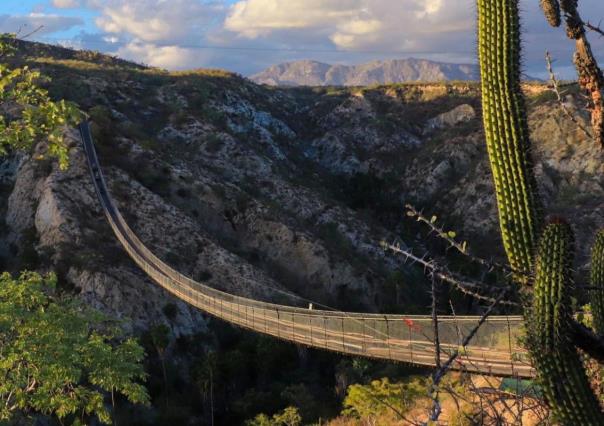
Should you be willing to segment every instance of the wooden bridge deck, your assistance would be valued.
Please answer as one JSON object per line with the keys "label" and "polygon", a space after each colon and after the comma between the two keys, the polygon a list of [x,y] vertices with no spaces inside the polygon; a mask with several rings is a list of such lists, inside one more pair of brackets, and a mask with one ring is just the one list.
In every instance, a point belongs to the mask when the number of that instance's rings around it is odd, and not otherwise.
{"label": "wooden bridge deck", "polygon": [[[151,252],[132,231],[112,201],[103,176],[87,122],[80,126],[80,133],[96,192],[105,215],[115,235],[127,253],[144,272],[162,287],[182,300],[216,317],[250,330],[311,347],[319,348],[351,355],[405,362],[426,366],[435,366],[432,320],[430,316],[364,314],[310,309],[267,303],[222,292],[186,277],[165,263]],[[535,373],[529,362],[526,351],[516,345],[522,329],[522,318],[517,316],[494,316],[487,319],[469,346],[462,350],[453,368],[486,374],[523,377],[533,377]],[[439,335],[443,351],[441,359],[446,360],[451,350],[458,349],[463,337],[479,322],[479,316],[439,317]]]}

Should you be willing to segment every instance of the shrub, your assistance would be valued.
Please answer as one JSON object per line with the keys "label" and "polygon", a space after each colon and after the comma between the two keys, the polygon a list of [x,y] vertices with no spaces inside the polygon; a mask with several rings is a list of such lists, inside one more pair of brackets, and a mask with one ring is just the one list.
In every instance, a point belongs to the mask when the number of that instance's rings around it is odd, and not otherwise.
{"label": "shrub", "polygon": [[417,399],[427,396],[427,389],[424,378],[412,378],[408,383],[391,383],[387,377],[382,379],[373,381],[368,385],[355,384],[348,387],[347,395],[344,401],[344,409],[342,414],[363,419],[368,419],[383,416],[381,415],[392,413],[392,407],[399,413],[404,414]]}
{"label": "shrub", "polygon": [[282,411],[273,415],[271,418],[265,414],[259,414],[253,419],[246,422],[246,426],[300,426],[302,423],[302,419],[297,408],[295,407],[287,407]]}
{"label": "shrub", "polygon": [[145,388],[137,382],[146,377],[142,365],[144,354],[143,350],[134,339],[119,339],[119,329],[100,313],[83,307],[75,300],[59,296],[56,291],[57,279],[53,274],[43,278],[40,274],[26,272],[16,279],[7,273],[0,275],[0,341],[2,345],[2,360],[0,367],[0,423],[13,421],[19,416],[29,416],[33,414],[44,414],[59,420],[61,424],[68,423],[80,424],[80,419],[87,421],[95,417],[102,423],[111,424],[111,416],[105,404],[105,393],[124,395],[130,402],[147,404],[149,399]]}

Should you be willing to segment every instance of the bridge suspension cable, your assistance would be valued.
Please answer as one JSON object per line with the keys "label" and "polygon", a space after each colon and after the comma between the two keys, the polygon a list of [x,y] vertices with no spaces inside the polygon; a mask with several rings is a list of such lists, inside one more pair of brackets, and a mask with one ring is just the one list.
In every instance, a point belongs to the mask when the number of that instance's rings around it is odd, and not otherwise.
{"label": "bridge suspension cable", "polygon": [[[95,190],[104,214],[117,239],[131,258],[149,277],[166,290],[182,300],[218,318],[250,330],[307,346],[358,356],[402,362],[431,367],[436,364],[432,317],[427,315],[403,315],[358,313],[340,311],[283,290],[276,290],[326,309],[308,309],[259,301],[223,292],[185,276],[162,261],[142,242],[125,221],[109,194],[92,139],[89,124],[84,121],[79,128],[83,148],[90,170]],[[493,316],[488,318],[480,328],[469,345],[462,348],[460,336],[474,329],[480,320],[478,316],[439,316],[438,329],[442,360],[446,361],[450,353],[458,349],[460,353],[452,369],[486,374],[521,377],[533,377],[535,373],[528,359],[527,352],[519,345],[518,340],[522,333],[523,319],[518,316]]]}

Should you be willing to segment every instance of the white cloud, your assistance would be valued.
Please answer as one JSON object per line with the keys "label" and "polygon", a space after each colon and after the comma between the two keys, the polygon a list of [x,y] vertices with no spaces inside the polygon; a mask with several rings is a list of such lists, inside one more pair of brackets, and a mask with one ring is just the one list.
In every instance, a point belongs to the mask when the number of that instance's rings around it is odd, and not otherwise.
{"label": "white cloud", "polygon": [[36,13],[31,13],[27,15],[7,15],[9,14],[0,15],[0,33],[15,33],[19,32],[23,33],[27,33],[41,27],[37,35],[47,34],[59,31],[63,31],[83,24],[83,20],[79,18],[62,16],[52,14]]}
{"label": "white cloud", "polygon": [[52,0],[52,5],[57,8],[74,8],[82,6],[80,0]]}
{"label": "white cloud", "polygon": [[357,43],[359,37],[363,37],[366,41],[373,40],[378,36],[383,24],[380,20],[374,19],[369,19],[365,20],[361,19],[355,19],[340,24],[336,27],[336,31],[330,35],[330,40],[337,46],[343,48],[354,48]]}
{"label": "white cloud", "polygon": [[203,52],[199,52],[195,50],[173,46],[157,46],[151,43],[135,42],[128,43],[117,51],[119,57],[162,68],[173,69],[185,69],[198,67],[200,63],[204,62]]}
{"label": "white cloud", "polygon": [[109,46],[124,40],[126,44],[119,48],[115,53],[126,58],[156,66],[170,68],[182,68],[195,65],[202,66],[209,54],[186,46],[203,44],[209,30],[221,23],[225,9],[221,0],[212,1],[196,0],[54,0],[53,4],[57,7],[71,8],[84,6],[98,12],[95,24],[102,33],[101,40]]}
{"label": "white cloud", "polygon": [[127,34],[145,42],[180,43],[196,38],[201,38],[213,22],[212,20],[221,9],[220,5],[188,0],[94,0],[89,0],[89,5],[100,11],[101,15],[96,20],[97,26],[103,31],[114,34]]}
{"label": "white cloud", "polygon": [[114,44],[119,42],[119,38],[114,36],[104,36],[103,35],[102,40],[107,43]]}
{"label": "white cloud", "polygon": [[[242,73],[251,73],[275,63],[300,59],[315,59],[327,62],[354,63],[377,59],[411,56],[456,62],[475,61],[475,0],[234,0],[110,0],[52,0],[53,6],[63,8],[86,8],[94,11],[99,32],[82,34],[79,38],[84,46],[103,49],[141,62],[172,68],[190,66],[226,67]],[[523,13],[525,62],[533,74],[543,69],[543,52],[548,47],[561,62],[558,67],[567,66],[572,55],[573,43],[565,39],[564,30],[548,28],[536,0],[520,0]],[[71,28],[75,24],[72,18],[47,15],[40,17],[12,17],[0,15],[0,31],[15,31],[25,21],[30,29],[38,21],[45,19],[46,31]],[[603,17],[602,0],[582,0],[581,7],[584,17],[596,22]],[[595,52],[603,52],[604,38],[593,37]],[[210,49],[192,47],[209,45]]]}
{"label": "white cloud", "polygon": [[250,38],[268,34],[273,31],[283,29],[299,29],[325,27],[340,22],[353,19],[358,15],[364,4],[364,0],[292,0],[286,2],[282,0],[246,0],[238,2],[232,6],[225,22],[225,29],[236,32]]}
{"label": "white cloud", "polygon": [[441,9],[443,5],[443,0],[425,0],[423,5],[423,10],[416,12],[416,15],[420,17],[424,17],[428,15],[438,13]]}
{"label": "white cloud", "polygon": [[443,33],[464,34],[468,40],[473,35],[474,15],[471,8],[460,6],[459,2],[447,2],[441,0],[304,0],[241,0],[232,6],[225,21],[225,28],[243,37],[250,38],[269,37],[277,32],[281,36],[289,30],[306,30],[310,33],[323,34],[338,48],[348,49],[363,48],[396,49],[413,46],[417,49],[434,49],[434,42],[451,36],[443,36]]}

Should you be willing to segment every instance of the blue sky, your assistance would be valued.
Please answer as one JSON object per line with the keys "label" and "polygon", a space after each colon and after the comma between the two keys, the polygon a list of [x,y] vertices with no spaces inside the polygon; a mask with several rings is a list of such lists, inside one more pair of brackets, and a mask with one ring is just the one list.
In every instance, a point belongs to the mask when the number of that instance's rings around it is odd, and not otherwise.
{"label": "blue sky", "polygon": [[[475,0],[3,0],[0,4],[0,32],[13,32],[21,28],[23,34],[43,24],[43,29],[32,36],[35,40],[107,52],[129,59],[169,69],[209,67],[224,68],[247,75],[277,63],[301,59],[312,59],[333,63],[357,63],[380,59],[419,57],[449,62],[475,62]],[[556,60],[556,71],[564,77],[572,77],[572,43],[564,37],[563,29],[550,29],[538,8],[539,0],[521,0],[525,33],[525,72],[535,76],[544,76],[544,51],[549,49]],[[597,23],[604,18],[604,0],[580,0],[583,17]],[[602,58],[604,50],[604,39],[592,35],[595,53]]]}
{"label": "blue sky", "polygon": [[28,0],[14,1],[8,0],[0,4],[0,15],[19,16],[26,16],[33,13],[56,14],[60,16],[72,17],[77,18],[82,20],[82,24],[65,31],[59,31],[53,32],[53,36],[61,38],[68,38],[77,36],[80,31],[84,31],[93,32],[98,31],[94,23],[94,18],[99,14],[92,10],[84,8],[80,8],[73,10],[53,8],[52,1]]}

